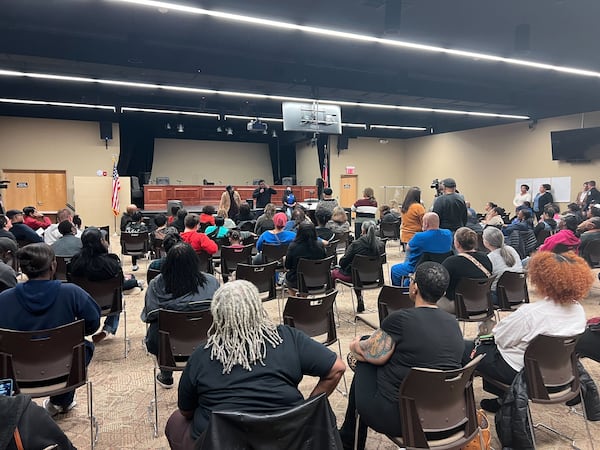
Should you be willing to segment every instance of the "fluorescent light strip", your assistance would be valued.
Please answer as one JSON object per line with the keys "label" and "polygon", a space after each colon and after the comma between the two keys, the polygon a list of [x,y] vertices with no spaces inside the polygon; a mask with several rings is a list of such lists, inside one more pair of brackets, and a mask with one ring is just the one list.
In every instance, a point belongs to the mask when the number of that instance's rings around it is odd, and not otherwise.
{"label": "fluorescent light strip", "polygon": [[212,113],[205,113],[188,111],[184,111],[161,109],[142,108],[130,107],[122,107],[121,110],[123,112],[133,112],[156,113],[168,114],[183,115],[196,116],[200,117],[213,118],[220,120],[220,114]]}
{"label": "fluorescent light strip", "polygon": [[344,127],[355,128],[361,128],[366,130],[367,129],[367,125],[366,124],[352,123],[342,123],[343,128]]}
{"label": "fluorescent light strip", "polygon": [[4,98],[0,98],[0,103],[21,104],[35,105],[46,106],[69,107],[89,109],[96,109],[109,110],[116,113],[116,108],[113,106],[102,105],[84,104],[74,103],[58,102],[50,101],[34,100],[16,99]]}
{"label": "fluorescent light strip", "polygon": [[168,91],[194,93],[204,95],[220,95],[245,98],[251,98],[280,101],[314,102],[337,105],[381,109],[461,115],[507,119],[522,120],[531,119],[525,115],[516,115],[457,110],[418,107],[398,105],[366,103],[324,99],[315,99],[277,95],[262,94],[234,91],[218,90],[147,83],[133,82],[127,82],[115,80],[84,77],[66,76],[51,74],[34,73],[0,69],[0,76],[13,76],[72,82],[91,83],[147,89],[155,89]]}
{"label": "fluorescent light strip", "polygon": [[338,31],[324,28],[294,24],[292,23],[223,12],[159,1],[145,0],[111,0],[115,2],[127,3],[154,8],[165,9],[197,15],[203,15],[232,21],[281,29],[300,31],[312,34],[372,43],[376,43],[389,46],[434,53],[439,53],[476,60],[499,62],[508,64],[581,76],[600,78],[600,72],[572,67],[555,65],[539,62],[505,57],[489,54],[415,43],[415,42],[388,39],[342,31]]}
{"label": "fluorescent light strip", "polygon": [[278,118],[274,118],[258,117],[254,116],[234,115],[224,115],[224,120],[232,119],[241,120],[258,120],[262,122],[272,122],[283,123],[283,119]]}
{"label": "fluorescent light strip", "polygon": [[371,130],[372,129],[385,129],[396,130],[417,131],[425,131],[428,129],[424,127],[405,126],[387,125],[370,125]]}

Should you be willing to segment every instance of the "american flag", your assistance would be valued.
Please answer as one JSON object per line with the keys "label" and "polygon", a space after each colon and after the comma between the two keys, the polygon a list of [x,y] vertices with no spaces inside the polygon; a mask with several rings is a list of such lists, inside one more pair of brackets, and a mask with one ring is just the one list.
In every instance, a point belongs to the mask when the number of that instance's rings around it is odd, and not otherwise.
{"label": "american flag", "polygon": [[327,153],[325,153],[324,157],[324,161],[322,171],[323,186],[326,187],[324,188],[329,187],[329,183],[328,166],[328,162]]}
{"label": "american flag", "polygon": [[113,163],[112,180],[112,209],[114,216],[118,216],[120,209],[119,192],[121,188],[120,184],[119,175],[117,170],[116,161]]}

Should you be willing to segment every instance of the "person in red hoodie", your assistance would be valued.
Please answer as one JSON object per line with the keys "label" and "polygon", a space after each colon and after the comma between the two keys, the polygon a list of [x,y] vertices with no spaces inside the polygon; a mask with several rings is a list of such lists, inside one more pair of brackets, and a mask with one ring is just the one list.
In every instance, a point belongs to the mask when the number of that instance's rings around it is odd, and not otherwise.
{"label": "person in red hoodie", "polygon": [[189,243],[196,252],[205,252],[211,255],[217,252],[218,245],[205,234],[197,230],[199,222],[199,217],[195,214],[189,214],[185,217],[184,222],[185,228],[183,233],[180,234],[183,241]]}
{"label": "person in red hoodie", "polygon": [[552,251],[556,253],[560,253],[571,249],[577,253],[580,245],[580,239],[575,234],[578,223],[576,216],[572,214],[566,214],[560,218],[558,225],[558,231],[553,235],[549,236],[539,248],[538,251]]}
{"label": "person in red hoodie", "polygon": [[45,229],[52,225],[52,223],[49,218],[45,217],[33,206],[30,206],[23,208],[24,216],[24,223],[35,231],[40,228]]}
{"label": "person in red hoodie", "polygon": [[203,207],[202,211],[199,218],[199,222],[202,223],[214,226],[215,224],[215,219],[214,215],[216,212],[215,208],[212,206],[208,205]]}

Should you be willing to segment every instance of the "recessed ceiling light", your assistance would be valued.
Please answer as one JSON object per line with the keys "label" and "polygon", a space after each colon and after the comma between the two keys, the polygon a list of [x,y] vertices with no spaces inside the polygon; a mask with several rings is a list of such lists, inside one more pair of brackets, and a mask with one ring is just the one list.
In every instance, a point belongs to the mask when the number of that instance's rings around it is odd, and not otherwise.
{"label": "recessed ceiling light", "polygon": [[122,107],[121,110],[123,112],[136,112],[153,113],[168,114],[185,115],[210,118],[215,118],[220,120],[220,114],[212,113],[205,113],[190,111],[173,110],[165,109],[142,108],[132,107]]}

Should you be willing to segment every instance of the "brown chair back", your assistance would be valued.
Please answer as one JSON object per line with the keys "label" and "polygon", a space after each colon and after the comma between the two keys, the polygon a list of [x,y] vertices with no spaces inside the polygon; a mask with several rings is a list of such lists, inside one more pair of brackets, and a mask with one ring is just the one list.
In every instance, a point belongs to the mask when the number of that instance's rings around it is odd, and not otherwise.
{"label": "brown chair back", "polygon": [[64,282],[68,281],[68,265],[73,257],[69,256],[58,256],[58,254],[55,258],[57,263],[55,275],[56,280],[64,281]]}
{"label": "brown chair back", "polygon": [[455,301],[456,315],[459,320],[468,322],[475,321],[482,321],[494,316],[494,311],[491,296],[491,284],[493,283],[494,277],[478,279],[464,277],[460,279],[455,291]]}
{"label": "brown chair back", "polygon": [[417,263],[417,267],[418,266],[424,262],[428,262],[428,261],[440,263],[441,264],[447,258],[451,256],[453,256],[453,252],[449,250],[449,252],[442,253],[438,253],[424,252],[419,259]]}
{"label": "brown chair back", "polygon": [[412,448],[432,448],[457,449],[461,448],[476,437],[480,431],[477,419],[477,415],[473,389],[473,373],[482,356],[480,355],[463,368],[451,370],[439,370],[412,368],[409,373],[403,381],[399,390],[399,403],[403,437],[399,439],[391,439],[403,447]]}
{"label": "brown chair back", "polygon": [[311,337],[321,336],[326,334],[326,339],[322,343],[325,345],[331,345],[337,341],[337,336],[333,306],[335,300],[337,295],[337,289],[330,293],[316,298],[307,298],[290,296],[286,303],[283,314],[283,324],[299,329]]}
{"label": "brown chair back", "polygon": [[333,289],[333,282],[331,276],[331,266],[336,256],[332,255],[323,259],[315,260],[300,258],[297,268],[297,288],[299,294],[320,294],[328,292]]}
{"label": "brown chair back", "polygon": [[19,331],[0,329],[0,378],[8,378],[13,379],[15,393],[27,394],[35,398],[65,393],[85,384],[87,375],[85,360],[84,320],[78,321],[52,329],[33,331]]}
{"label": "brown chair back", "polygon": [[90,294],[99,306],[103,317],[112,313],[119,313],[123,311],[123,302],[122,298],[123,284],[123,275],[120,274],[110,279],[101,281],[91,281],[84,277],[78,276],[70,276],[70,281],[83,289]]}
{"label": "brown chair back", "polygon": [[254,284],[260,292],[262,301],[265,301],[275,299],[277,296],[275,280],[275,274],[277,267],[277,262],[274,261],[270,263],[261,265],[251,265],[242,263],[238,263],[236,273],[236,279],[241,279],[246,280]]}
{"label": "brown chair back", "polygon": [[150,269],[150,267],[147,271],[146,281],[147,283],[148,284],[161,273],[161,270],[157,269]]}
{"label": "brown chair back", "polygon": [[379,293],[378,300],[378,308],[380,325],[386,317],[393,312],[401,309],[414,308],[414,302],[410,299],[407,288],[398,286],[384,285]]}
{"label": "brown chair back", "polygon": [[400,220],[392,222],[380,222],[379,235],[382,239],[385,238],[394,240],[398,240],[400,237]]}
{"label": "brown chair back", "polygon": [[499,306],[502,311],[511,311],[515,309],[523,303],[529,303],[529,299],[526,278],[526,274],[522,272],[505,271],[498,280],[496,289]]}
{"label": "brown chair back", "polygon": [[251,263],[253,244],[251,244],[240,247],[223,246],[221,249],[221,266],[223,274],[231,273],[236,271],[238,263],[252,264]]}
{"label": "brown chair back", "polygon": [[538,246],[542,245],[546,239],[547,238],[552,234],[551,230],[541,229],[536,236],[536,238]]}
{"label": "brown chair back", "polygon": [[363,255],[356,255],[353,259],[351,267],[352,280],[352,284],[355,289],[365,290],[379,288],[384,285],[383,262],[382,255],[373,256]]}
{"label": "brown chair back", "polygon": [[580,383],[577,365],[577,358],[575,352],[575,348],[579,335],[568,337],[537,335],[529,344],[524,355],[525,368],[529,397],[534,403],[563,403],[579,395]]}
{"label": "brown chair back", "polygon": [[197,311],[173,311],[160,309],[158,317],[159,337],[158,360],[158,364],[161,369],[177,371],[183,370],[187,361],[196,348],[203,344],[207,339],[207,333],[213,321],[212,315],[210,310]]}
{"label": "brown chair back", "polygon": [[265,263],[276,261],[281,265],[283,264],[283,260],[287,253],[288,248],[290,244],[283,244],[279,245],[264,243],[261,251],[264,264]]}
{"label": "brown chair back", "polygon": [[337,240],[338,242],[336,249],[337,253],[340,254],[344,254],[345,250],[348,245],[349,237],[349,232],[343,232],[341,233],[335,233],[334,240]]}
{"label": "brown chair back", "polygon": [[208,273],[210,274],[214,274],[214,268],[212,256],[204,251],[196,252],[197,256],[198,254],[199,261],[198,271]]}
{"label": "brown chair back", "polygon": [[584,248],[582,252],[581,256],[587,261],[591,268],[596,268],[600,267],[600,239],[596,239],[598,240],[593,240],[588,243]]}

